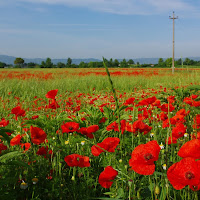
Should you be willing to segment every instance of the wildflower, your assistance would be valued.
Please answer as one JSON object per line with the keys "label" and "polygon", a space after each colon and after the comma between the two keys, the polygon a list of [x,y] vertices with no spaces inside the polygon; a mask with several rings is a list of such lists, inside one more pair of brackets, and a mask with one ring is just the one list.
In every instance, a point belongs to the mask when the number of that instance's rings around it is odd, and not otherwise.
{"label": "wildflower", "polygon": [[184,133],[184,137],[188,137],[188,133]]}
{"label": "wildflower", "polygon": [[189,158],[184,158],[180,161],[176,163],[175,163],[168,169],[167,174],[168,179],[172,185],[176,190],[179,190],[183,188],[188,185],[191,186],[195,186],[199,185],[200,180],[199,167],[198,162],[193,158],[187,157]]}
{"label": "wildflower", "polygon": [[78,130],[79,128],[79,124],[75,122],[67,122],[61,126],[62,132],[63,133],[72,133]]}
{"label": "wildflower", "polygon": [[161,149],[164,149],[165,148],[163,144],[162,145],[162,141],[160,145],[159,145]]}
{"label": "wildflower", "polygon": [[81,141],[81,145],[84,145],[85,143],[85,141]]}
{"label": "wildflower", "polygon": [[153,174],[155,170],[155,166],[154,161],[158,160],[159,154],[161,149],[156,140],[154,140],[144,144],[138,145],[133,151],[131,157],[130,161],[129,159],[129,164],[136,173],[143,175],[151,175]]}
{"label": "wildflower", "polygon": [[39,179],[35,177],[35,178],[32,179],[33,184],[37,184],[38,180]]}
{"label": "wildflower", "polygon": [[167,169],[167,165],[165,164],[162,165],[164,171],[165,170]]}
{"label": "wildflower", "polygon": [[103,152],[104,152],[103,148],[104,149],[109,152],[114,152],[116,148],[120,141],[120,139],[116,137],[108,137],[101,142],[102,143],[97,143],[97,145],[93,145],[91,148],[91,151],[94,156],[98,156]]}
{"label": "wildflower", "polygon": [[154,137],[154,133],[150,133],[150,137]]}
{"label": "wildflower", "polygon": [[65,141],[65,144],[68,145],[69,144],[69,140]]}
{"label": "wildflower", "polygon": [[101,174],[99,175],[99,179],[98,179],[101,186],[105,188],[110,188],[112,186],[113,182],[113,181],[118,174],[118,173],[114,168],[113,170],[112,166],[107,166]]}
{"label": "wildflower", "polygon": [[23,136],[22,136],[19,134],[17,135],[10,140],[10,145],[13,146],[17,145],[21,145],[21,140]]}
{"label": "wildflower", "polygon": [[88,167],[90,166],[89,157],[76,154],[72,154],[67,156],[64,158],[64,160],[67,164],[68,166],[73,167],[82,167],[80,168],[84,167]]}
{"label": "wildflower", "polygon": [[31,134],[31,138],[33,143],[38,145],[44,142],[47,136],[45,132],[40,128],[31,126],[30,129]]}
{"label": "wildflower", "polygon": [[22,180],[22,184],[21,182],[20,187],[22,189],[26,189],[28,186],[29,185]]}
{"label": "wildflower", "polygon": [[198,139],[195,139],[191,140],[185,143],[180,149],[178,153],[179,156],[183,158],[189,157],[197,159],[200,159],[200,140]]}
{"label": "wildflower", "polygon": [[47,93],[45,96],[47,97],[45,98],[55,99],[56,94],[57,96],[58,89],[54,89],[56,90],[51,90],[48,92]]}

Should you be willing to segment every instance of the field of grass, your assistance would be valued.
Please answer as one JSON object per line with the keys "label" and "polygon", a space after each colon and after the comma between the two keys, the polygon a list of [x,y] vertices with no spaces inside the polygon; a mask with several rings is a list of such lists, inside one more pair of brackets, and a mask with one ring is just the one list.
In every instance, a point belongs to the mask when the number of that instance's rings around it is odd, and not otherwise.
{"label": "field of grass", "polygon": [[176,69],[175,74],[171,75],[171,69],[158,69],[154,68],[140,69],[109,69],[113,85],[111,85],[105,69],[86,69],[4,69],[0,70],[0,182],[0,199],[32,200],[59,199],[73,200],[102,199],[139,199],[157,199],[161,200],[180,199],[193,199],[198,200],[200,196],[200,152],[200,69]]}

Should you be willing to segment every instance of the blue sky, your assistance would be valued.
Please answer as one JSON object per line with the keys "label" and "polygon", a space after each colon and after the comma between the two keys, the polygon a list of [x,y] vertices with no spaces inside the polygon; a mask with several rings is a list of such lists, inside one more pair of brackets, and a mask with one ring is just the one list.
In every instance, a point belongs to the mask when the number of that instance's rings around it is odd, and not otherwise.
{"label": "blue sky", "polygon": [[102,56],[109,58],[126,58],[171,57],[172,51],[172,22],[169,18],[173,11],[180,17],[175,22],[175,57],[183,57],[200,56],[200,1],[196,0],[0,0],[0,54],[15,56],[26,58],[34,58],[38,57],[43,58],[49,57],[54,58],[102,58]]}

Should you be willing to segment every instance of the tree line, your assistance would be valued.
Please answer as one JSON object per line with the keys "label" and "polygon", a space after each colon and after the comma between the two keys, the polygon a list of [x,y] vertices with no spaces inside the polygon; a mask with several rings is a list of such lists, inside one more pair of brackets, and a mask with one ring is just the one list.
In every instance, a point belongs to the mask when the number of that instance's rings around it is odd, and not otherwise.
{"label": "tree line", "polygon": [[[60,62],[56,63],[58,64],[53,64],[51,58],[47,58],[46,61],[42,61],[41,64],[37,64],[32,62],[28,63],[25,63],[24,59],[20,58],[16,58],[14,62],[14,65],[7,65],[6,63],[0,62],[0,68],[12,67],[17,68],[101,68],[103,67],[103,63],[102,61],[96,62],[92,62],[92,61],[88,63],[84,62],[80,62],[79,64],[73,64],[71,58],[68,58],[66,63]],[[148,67],[155,67],[168,68],[172,66],[172,58],[167,58],[165,61],[163,58],[159,58],[157,64],[141,64],[138,62],[134,63],[133,59],[129,59],[127,62],[126,58],[119,62],[117,59],[112,60],[114,59],[110,58],[112,59],[105,59],[105,61],[106,65],[110,68],[116,68],[116,67],[120,68],[141,67],[141,68]],[[195,61],[191,59],[187,58],[184,59],[184,62],[181,58],[175,61],[175,66],[185,65],[189,66],[200,66],[200,61]]]}

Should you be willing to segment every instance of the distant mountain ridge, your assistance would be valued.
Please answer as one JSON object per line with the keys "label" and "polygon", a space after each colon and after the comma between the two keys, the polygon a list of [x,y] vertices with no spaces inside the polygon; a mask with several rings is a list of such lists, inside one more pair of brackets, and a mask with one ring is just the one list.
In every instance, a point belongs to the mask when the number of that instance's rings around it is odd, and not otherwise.
{"label": "distant mountain ridge", "polygon": [[[159,58],[132,58],[136,64],[138,61],[141,64],[157,64]],[[4,55],[0,55],[0,62],[3,62],[7,64],[14,64],[14,60],[17,58],[13,56]],[[93,62],[99,62],[103,60],[92,58],[86,58],[84,59],[72,59],[72,63],[75,64],[80,64],[80,62],[83,62],[88,63],[92,61]],[[41,64],[42,61],[46,61],[46,58],[23,58],[25,61],[25,63],[33,62],[34,63]],[[67,59],[51,59],[52,61],[52,63],[57,64],[58,62],[67,63]],[[200,60],[200,57],[188,57],[188,58],[193,60],[198,61]],[[120,63],[123,59],[117,59]],[[165,60],[168,58],[162,58]],[[178,59],[180,58],[176,58],[176,60]],[[127,61],[130,59],[126,59]],[[185,59],[184,57],[183,60]]]}
{"label": "distant mountain ridge", "polygon": [[[3,62],[7,64],[14,64],[14,60],[17,58],[13,56],[1,55],[0,56],[0,62]],[[85,59],[72,59],[72,63],[75,64],[80,64],[78,63],[83,62],[88,63],[92,61],[93,62],[98,62],[102,60],[91,58],[87,58]],[[34,63],[41,64],[42,61],[46,61],[46,58],[25,58],[21,57],[24,59],[25,63],[28,63],[32,62]],[[52,63],[57,64],[58,62],[67,63],[67,59],[51,59]]]}

